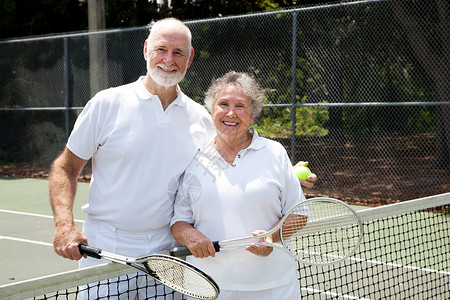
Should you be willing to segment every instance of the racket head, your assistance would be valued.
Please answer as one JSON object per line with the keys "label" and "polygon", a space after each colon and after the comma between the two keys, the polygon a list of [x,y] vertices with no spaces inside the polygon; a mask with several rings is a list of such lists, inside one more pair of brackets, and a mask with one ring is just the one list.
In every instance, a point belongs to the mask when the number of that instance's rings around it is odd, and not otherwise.
{"label": "racket head", "polygon": [[[363,226],[362,221],[354,209],[345,203],[337,199],[320,197],[310,199],[303,201],[290,209],[283,218],[280,233],[281,242],[291,253],[297,260],[306,264],[315,264],[322,265],[335,263],[345,259],[354,253],[358,247],[363,237]],[[307,221],[297,216],[307,215]]]}
{"label": "racket head", "polygon": [[217,284],[211,277],[193,265],[183,260],[171,256],[159,254],[152,255],[149,255],[144,258],[139,259],[135,262],[141,264],[145,267],[147,273],[156,280],[176,291],[196,299],[216,299],[220,292],[219,286]]}

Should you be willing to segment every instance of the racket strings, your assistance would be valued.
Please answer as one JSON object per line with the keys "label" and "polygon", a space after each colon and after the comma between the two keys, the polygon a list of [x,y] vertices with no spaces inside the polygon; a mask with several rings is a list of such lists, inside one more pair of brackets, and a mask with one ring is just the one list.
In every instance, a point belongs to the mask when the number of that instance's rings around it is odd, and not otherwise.
{"label": "racket strings", "polygon": [[307,222],[307,216],[299,215],[291,215],[286,221],[283,225],[281,230],[282,230],[284,238],[289,238],[290,236],[295,234],[300,230],[306,226]]}
{"label": "racket strings", "polygon": [[294,219],[288,217],[285,221],[292,220],[281,228],[280,236],[282,237],[282,242],[288,250],[300,260],[309,263],[330,263],[344,258],[351,253],[358,244],[361,236],[359,219],[352,210],[341,204],[325,201],[312,201],[296,208],[291,214],[302,214],[307,216],[307,221],[298,217]]}
{"label": "racket strings", "polygon": [[153,271],[160,282],[168,286],[174,290],[181,292],[189,296],[201,299],[215,299],[217,296],[217,290],[211,282],[197,271],[189,266],[176,261],[169,260],[164,258],[153,258],[146,262],[147,266]]}
{"label": "racket strings", "polygon": [[301,259],[310,262],[325,262],[323,263],[334,261],[345,257],[353,248],[359,239],[359,230],[358,226],[332,228],[328,229],[328,231],[323,231],[319,233],[312,233],[305,235],[300,235],[292,236],[289,242],[291,249],[297,256],[301,256]]}

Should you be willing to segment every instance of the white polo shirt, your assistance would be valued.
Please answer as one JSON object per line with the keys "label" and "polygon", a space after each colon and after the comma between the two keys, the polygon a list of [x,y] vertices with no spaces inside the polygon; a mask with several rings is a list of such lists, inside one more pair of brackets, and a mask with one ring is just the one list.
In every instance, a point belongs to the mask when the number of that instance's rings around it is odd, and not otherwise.
{"label": "white polo shirt", "polygon": [[199,147],[206,144],[216,133],[208,112],[199,104],[189,98],[180,91],[175,101],[164,111],[158,97],[149,93],[143,84],[141,76],[136,82],[102,91],[90,100],[76,122],[67,145],[71,152],[85,160],[92,158],[93,173],[89,194],[89,203],[83,207],[83,211],[93,220],[109,222],[118,229],[133,232],[138,232],[161,228],[168,225],[173,214],[173,202],[179,177],[192,160]]}
{"label": "white polo shirt", "polygon": [[[224,161],[211,142],[199,151],[183,176],[175,202],[175,212],[171,224],[181,220],[191,224],[213,241],[217,241],[248,236],[257,229],[269,230],[291,207],[305,198],[286,151],[282,145],[277,142],[261,137],[255,131],[250,146],[239,153],[232,166]],[[279,249],[275,249],[268,257],[259,257],[243,249],[219,251],[214,258],[210,257],[201,259],[190,256],[186,258],[217,281],[221,289],[231,290],[252,291],[272,288],[298,281],[294,259]]]}

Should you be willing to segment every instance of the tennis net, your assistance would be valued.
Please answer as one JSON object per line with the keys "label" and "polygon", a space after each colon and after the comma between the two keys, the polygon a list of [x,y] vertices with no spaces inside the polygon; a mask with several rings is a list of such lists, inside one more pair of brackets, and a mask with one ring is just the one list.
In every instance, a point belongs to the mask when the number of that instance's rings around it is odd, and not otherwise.
{"label": "tennis net", "polygon": [[[450,299],[450,193],[438,195],[375,208],[363,209],[358,211],[364,223],[364,236],[361,244],[355,254],[345,261],[336,264],[319,266],[298,264],[299,280],[302,296],[302,300],[307,299]],[[120,294],[121,299],[158,299],[185,299],[181,295],[148,279],[145,275],[134,273],[132,268],[113,263],[95,267],[67,272],[32,280],[6,285],[0,287],[0,299],[80,299],[89,294],[89,299],[111,299]],[[116,290],[119,285],[128,287],[122,295]],[[117,279],[120,275],[124,281],[117,284]]]}

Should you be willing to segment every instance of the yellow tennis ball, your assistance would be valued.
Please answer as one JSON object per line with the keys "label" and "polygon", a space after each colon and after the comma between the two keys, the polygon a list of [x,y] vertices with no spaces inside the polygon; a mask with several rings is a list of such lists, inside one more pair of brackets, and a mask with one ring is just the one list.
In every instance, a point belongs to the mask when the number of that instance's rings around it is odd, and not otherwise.
{"label": "yellow tennis ball", "polygon": [[302,180],[306,180],[308,176],[312,173],[308,167],[304,166],[299,166],[295,168],[295,172],[298,179]]}

